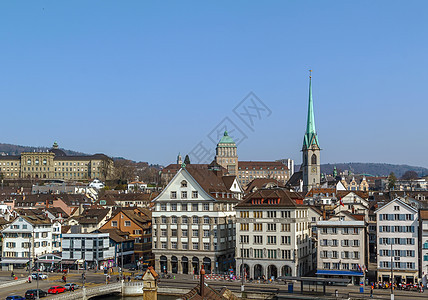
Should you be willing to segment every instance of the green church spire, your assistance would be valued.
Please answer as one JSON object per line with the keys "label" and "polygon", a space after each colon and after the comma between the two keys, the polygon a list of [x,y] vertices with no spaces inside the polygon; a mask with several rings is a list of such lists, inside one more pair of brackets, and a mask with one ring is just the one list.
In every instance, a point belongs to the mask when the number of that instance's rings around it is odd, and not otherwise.
{"label": "green church spire", "polygon": [[[319,145],[317,136],[315,128],[314,112],[313,105],[312,91],[311,80],[311,76],[312,75],[310,75],[309,87],[309,101],[308,110],[307,125],[305,135],[304,137],[303,148],[308,148],[313,145],[316,145],[319,149]],[[311,69],[309,74],[313,71]]]}

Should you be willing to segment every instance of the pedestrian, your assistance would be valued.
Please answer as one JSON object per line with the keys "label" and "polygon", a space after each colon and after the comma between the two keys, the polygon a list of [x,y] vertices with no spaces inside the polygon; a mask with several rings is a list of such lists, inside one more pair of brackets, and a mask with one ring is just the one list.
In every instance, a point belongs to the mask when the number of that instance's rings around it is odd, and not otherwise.
{"label": "pedestrian", "polygon": [[374,286],[374,285],[371,286],[370,297],[371,298],[373,298],[373,294]]}
{"label": "pedestrian", "polygon": [[132,281],[131,280],[131,277],[129,275],[128,277],[128,282]]}
{"label": "pedestrian", "polygon": [[71,291],[74,292],[74,286],[73,283],[70,287]]}
{"label": "pedestrian", "polygon": [[33,276],[29,275],[28,280],[29,283],[33,282],[32,281],[32,277]]}

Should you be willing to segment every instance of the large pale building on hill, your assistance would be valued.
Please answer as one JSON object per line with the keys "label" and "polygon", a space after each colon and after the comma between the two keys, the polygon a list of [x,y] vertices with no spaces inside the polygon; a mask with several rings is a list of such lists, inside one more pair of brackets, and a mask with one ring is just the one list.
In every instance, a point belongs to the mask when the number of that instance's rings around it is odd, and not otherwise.
{"label": "large pale building on hill", "polygon": [[113,171],[113,160],[109,157],[103,154],[86,155],[76,156],[69,156],[59,148],[55,141],[52,148],[45,152],[24,152],[19,155],[12,155],[0,156],[0,172],[4,179],[28,179],[32,178],[43,179],[74,180],[81,180],[99,178],[104,180],[112,175]]}

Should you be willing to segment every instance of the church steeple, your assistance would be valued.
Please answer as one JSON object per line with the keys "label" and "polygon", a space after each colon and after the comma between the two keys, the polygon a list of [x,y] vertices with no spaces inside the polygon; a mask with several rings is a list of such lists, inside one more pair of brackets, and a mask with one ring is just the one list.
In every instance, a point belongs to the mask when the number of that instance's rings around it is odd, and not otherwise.
{"label": "church steeple", "polygon": [[305,133],[302,150],[302,161],[303,189],[304,192],[308,192],[312,188],[320,186],[321,177],[320,160],[320,149],[318,139],[315,128],[314,112],[313,103],[312,92],[311,77],[310,75],[309,88],[309,99],[307,121],[306,131]]}
{"label": "church steeple", "polygon": [[[319,145],[318,138],[316,133],[315,124],[314,113],[313,102],[312,91],[311,78],[311,74],[309,78],[310,79],[309,84],[309,101],[308,108],[307,123],[306,130],[303,143],[303,149],[311,147],[312,145],[316,145],[319,149]],[[309,71],[312,72],[312,70]]]}

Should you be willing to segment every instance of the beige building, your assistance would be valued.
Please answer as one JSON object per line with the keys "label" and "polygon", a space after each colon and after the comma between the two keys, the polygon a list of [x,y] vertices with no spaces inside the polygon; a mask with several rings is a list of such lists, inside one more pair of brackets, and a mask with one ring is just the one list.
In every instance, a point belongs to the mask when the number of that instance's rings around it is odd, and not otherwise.
{"label": "beige building", "polygon": [[21,179],[32,178],[49,179],[72,180],[79,180],[99,178],[104,180],[110,176],[113,172],[113,160],[104,154],[97,154],[85,156],[67,156],[64,151],[60,150],[56,141],[52,148],[46,152],[24,152],[16,156],[0,156],[0,172],[5,179]]}
{"label": "beige building", "polygon": [[240,200],[243,192],[238,183],[235,176],[224,176],[215,169],[194,168],[192,164],[180,169],[159,196],[153,200],[154,204],[154,209],[152,213],[153,243],[152,251],[155,256],[156,270],[162,272],[185,274],[197,274],[202,264],[208,274],[212,272],[221,273],[227,271],[234,261],[235,243],[235,212],[234,207]]}

